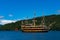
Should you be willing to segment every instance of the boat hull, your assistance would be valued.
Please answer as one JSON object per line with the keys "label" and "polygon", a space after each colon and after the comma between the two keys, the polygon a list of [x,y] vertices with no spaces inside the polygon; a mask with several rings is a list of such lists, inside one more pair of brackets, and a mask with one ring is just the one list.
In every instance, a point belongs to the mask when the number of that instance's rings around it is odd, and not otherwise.
{"label": "boat hull", "polygon": [[28,31],[22,30],[22,32],[49,32],[47,31]]}
{"label": "boat hull", "polygon": [[23,27],[22,30],[22,32],[48,32],[48,29],[46,29],[42,27]]}

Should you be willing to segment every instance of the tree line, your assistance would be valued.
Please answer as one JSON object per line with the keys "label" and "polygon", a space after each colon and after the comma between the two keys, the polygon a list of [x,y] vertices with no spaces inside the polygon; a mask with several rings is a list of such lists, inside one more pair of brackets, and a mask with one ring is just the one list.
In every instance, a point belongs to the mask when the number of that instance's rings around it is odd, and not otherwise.
{"label": "tree line", "polygon": [[[49,26],[48,25],[51,24],[53,22],[57,22],[51,26],[50,26],[51,29],[49,30],[54,30],[59,31],[60,29],[60,15],[49,15],[44,17],[45,25],[46,25],[49,27]],[[25,23],[26,20],[20,20],[21,21],[18,21],[14,23],[9,23],[4,25],[0,25],[0,30],[3,31],[4,30],[5,32],[5,30],[9,31],[16,30],[16,29],[21,30],[21,22],[23,21]],[[37,20],[36,25],[40,25],[43,17],[42,16],[40,17],[36,17],[35,19]],[[32,19],[28,19],[28,21],[27,19],[28,23],[32,23],[33,17]]]}

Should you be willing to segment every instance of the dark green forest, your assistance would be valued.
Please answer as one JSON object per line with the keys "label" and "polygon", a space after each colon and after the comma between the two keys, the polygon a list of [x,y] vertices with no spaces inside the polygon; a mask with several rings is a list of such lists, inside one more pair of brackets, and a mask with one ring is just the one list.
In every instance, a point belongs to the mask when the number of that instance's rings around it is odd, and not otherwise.
{"label": "dark green forest", "polygon": [[[60,30],[60,15],[49,15],[44,17],[45,21],[45,25],[47,25],[49,27],[49,25],[54,22],[57,22],[51,26],[50,27],[51,29],[49,30],[58,31]],[[11,23],[3,25],[0,25],[0,30],[3,31],[8,30],[6,31],[11,31],[16,29],[17,27],[19,31],[20,29],[21,31],[21,21],[22,21],[25,23],[26,20],[20,20],[20,21],[14,22],[16,23]],[[41,23],[42,19],[42,15],[41,17],[36,17],[35,19],[37,20],[36,25],[42,24]],[[28,19],[28,21],[27,19],[28,23],[32,23],[33,17],[32,19]]]}

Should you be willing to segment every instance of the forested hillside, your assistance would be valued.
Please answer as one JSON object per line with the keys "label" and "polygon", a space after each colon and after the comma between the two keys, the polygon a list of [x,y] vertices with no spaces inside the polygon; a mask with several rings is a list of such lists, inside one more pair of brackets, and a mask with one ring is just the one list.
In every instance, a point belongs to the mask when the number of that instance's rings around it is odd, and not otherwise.
{"label": "forested hillside", "polygon": [[[48,27],[51,23],[56,22],[56,23],[51,26],[50,25],[51,30],[60,30],[60,15],[49,15],[44,17],[45,21],[45,23]],[[19,31],[21,27],[21,21],[23,21],[24,23],[25,20],[21,20],[14,23],[11,23],[0,26],[0,30],[9,30],[7,31],[11,30],[15,30],[17,27]],[[35,19],[37,20],[36,24],[39,25],[41,24],[42,18],[43,17],[36,17]],[[28,23],[32,23],[33,18],[31,19],[26,20],[28,21]]]}

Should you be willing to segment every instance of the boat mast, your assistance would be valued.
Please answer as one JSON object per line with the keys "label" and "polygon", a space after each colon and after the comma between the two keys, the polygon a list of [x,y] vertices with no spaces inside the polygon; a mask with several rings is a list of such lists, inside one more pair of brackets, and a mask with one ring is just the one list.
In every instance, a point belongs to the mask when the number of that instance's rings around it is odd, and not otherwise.
{"label": "boat mast", "polygon": [[44,17],[45,19],[44,13],[42,13],[43,17],[43,26],[45,23]]}
{"label": "boat mast", "polygon": [[25,22],[27,25],[28,23],[28,17],[27,15]]}
{"label": "boat mast", "polygon": [[21,24],[23,24],[23,20],[22,19]]}
{"label": "boat mast", "polygon": [[44,17],[45,19],[44,13],[42,13],[43,17],[42,15],[42,25],[44,28],[45,22]]}
{"label": "boat mast", "polygon": [[36,19],[36,12],[34,10],[34,17],[33,21],[34,27],[36,26],[35,21],[36,23],[35,17]]}

